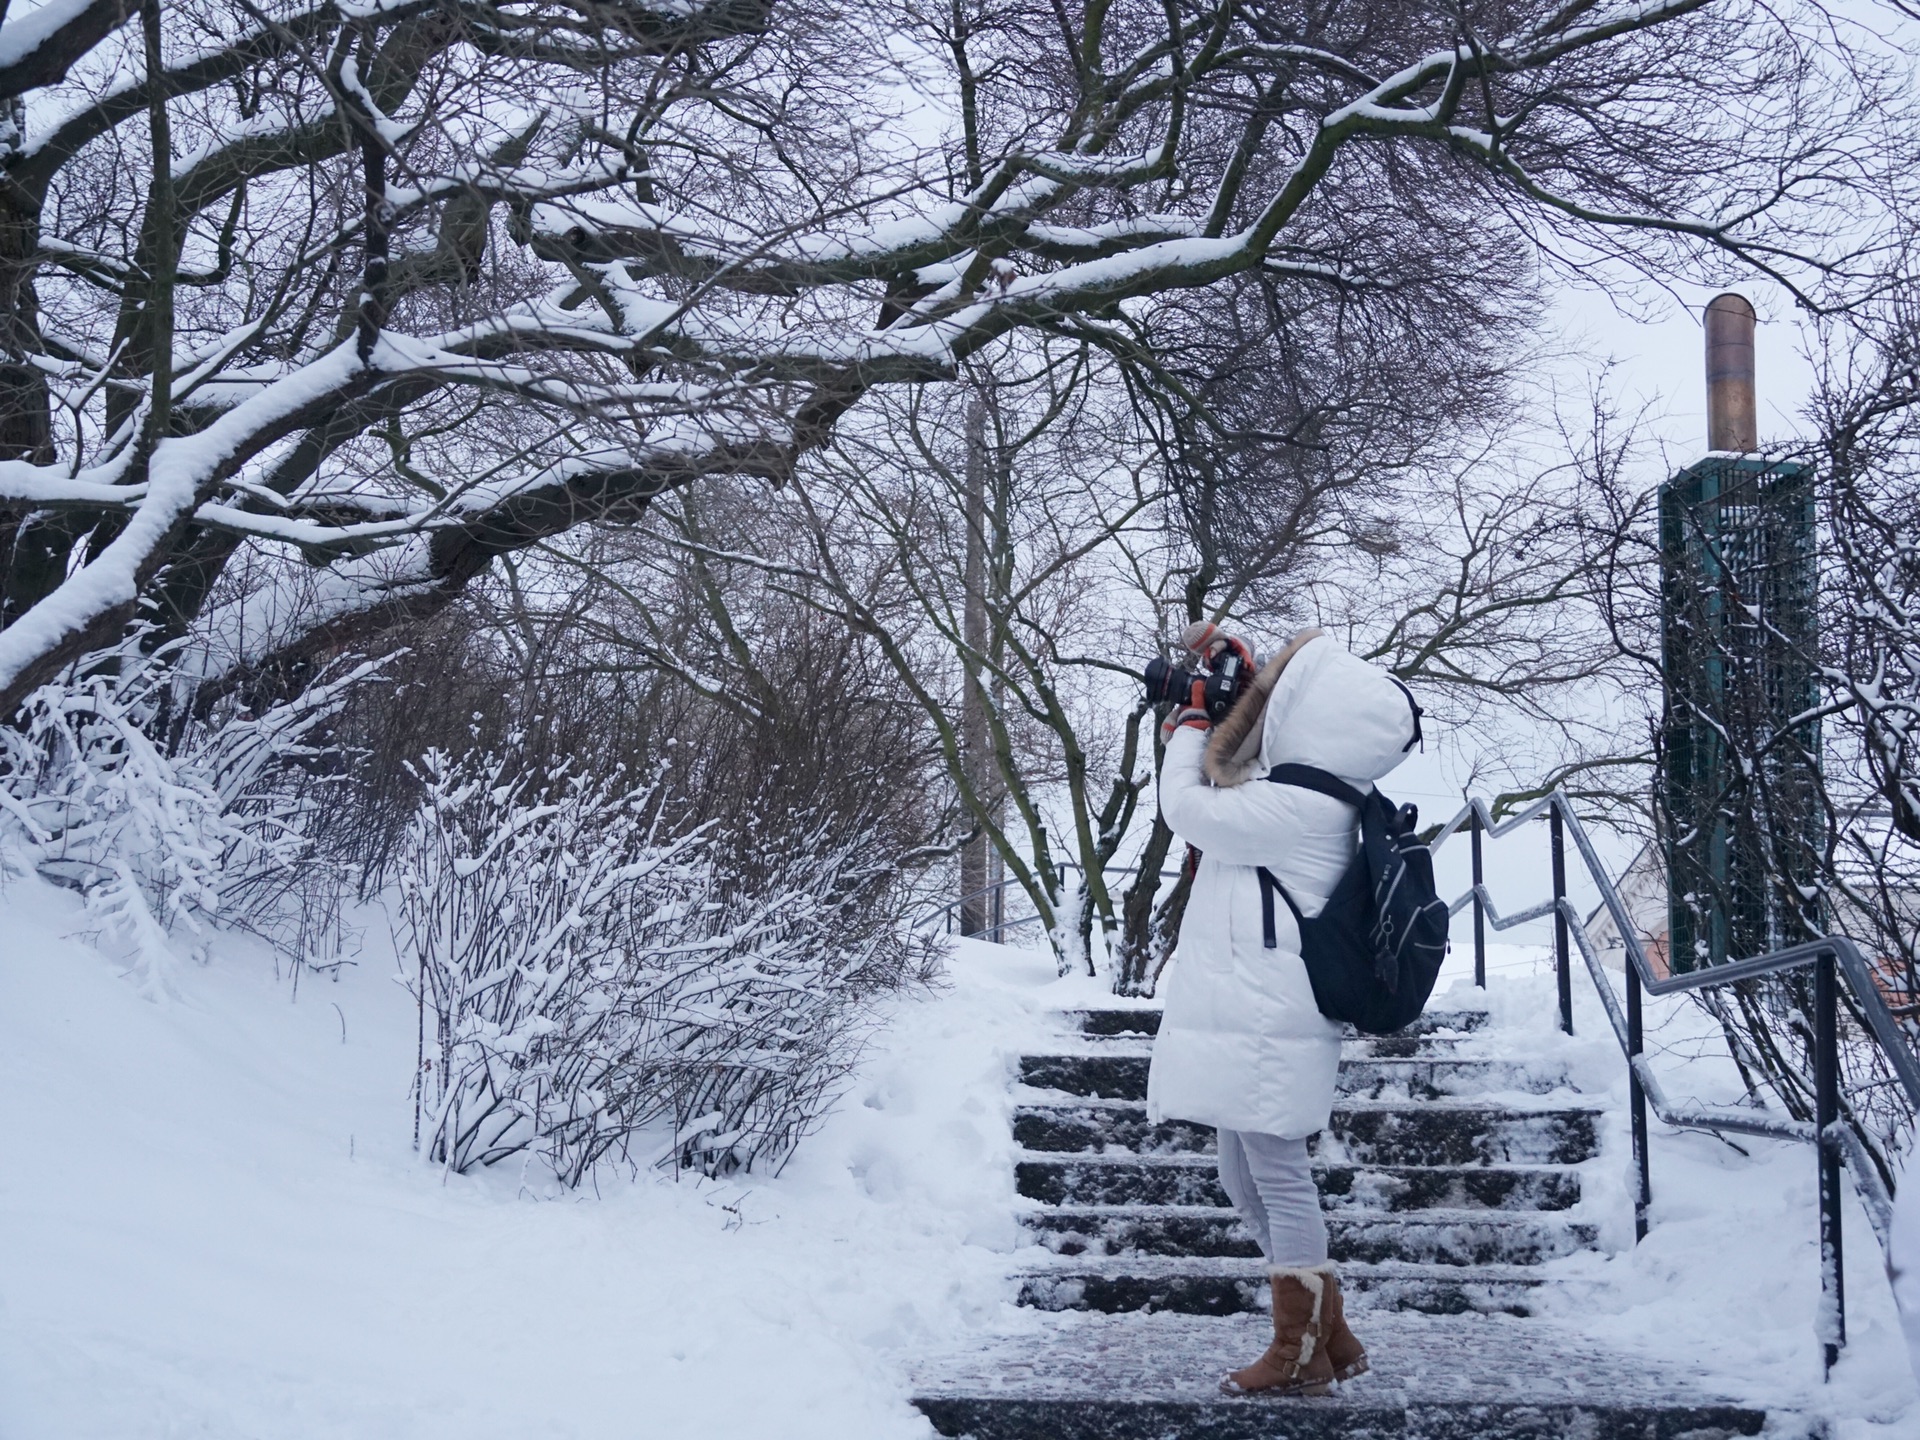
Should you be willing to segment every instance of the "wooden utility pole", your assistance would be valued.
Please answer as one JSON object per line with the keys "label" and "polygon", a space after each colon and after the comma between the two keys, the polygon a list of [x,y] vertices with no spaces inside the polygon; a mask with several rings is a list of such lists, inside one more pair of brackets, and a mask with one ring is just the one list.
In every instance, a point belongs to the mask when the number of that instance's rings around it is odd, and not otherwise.
{"label": "wooden utility pole", "polygon": [[[963,688],[960,731],[965,777],[973,793],[980,797],[996,823],[999,819],[1002,789],[989,722],[990,680],[981,662],[992,644],[989,608],[989,514],[987,492],[992,465],[987,442],[987,401],[978,393],[969,400],[965,422],[965,530],[963,642]],[[1003,915],[999,857],[984,829],[960,853],[960,931],[967,935],[988,934],[997,939]]]}

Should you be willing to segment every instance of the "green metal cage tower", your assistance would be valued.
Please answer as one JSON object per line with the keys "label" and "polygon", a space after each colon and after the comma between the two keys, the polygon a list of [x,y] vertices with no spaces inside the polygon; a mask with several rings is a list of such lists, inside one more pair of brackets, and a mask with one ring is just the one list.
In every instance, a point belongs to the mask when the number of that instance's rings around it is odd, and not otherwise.
{"label": "green metal cage tower", "polygon": [[1658,788],[1669,895],[1669,963],[1676,972],[1755,954],[1808,938],[1818,918],[1807,895],[1820,836],[1817,721],[1805,718],[1817,703],[1817,583],[1813,471],[1808,466],[1758,457],[1753,374],[1754,310],[1741,296],[1722,295],[1706,311],[1710,453],[1663,484],[1659,495],[1664,699]]}

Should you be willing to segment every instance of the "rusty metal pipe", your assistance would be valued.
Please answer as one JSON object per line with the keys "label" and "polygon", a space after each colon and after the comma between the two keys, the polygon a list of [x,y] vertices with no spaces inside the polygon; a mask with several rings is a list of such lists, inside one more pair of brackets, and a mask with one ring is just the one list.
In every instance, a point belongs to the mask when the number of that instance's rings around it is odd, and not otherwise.
{"label": "rusty metal pipe", "polygon": [[1725,293],[1708,302],[1704,316],[1709,451],[1749,454],[1757,450],[1757,403],[1755,385],[1755,312],[1751,304],[1739,294]]}

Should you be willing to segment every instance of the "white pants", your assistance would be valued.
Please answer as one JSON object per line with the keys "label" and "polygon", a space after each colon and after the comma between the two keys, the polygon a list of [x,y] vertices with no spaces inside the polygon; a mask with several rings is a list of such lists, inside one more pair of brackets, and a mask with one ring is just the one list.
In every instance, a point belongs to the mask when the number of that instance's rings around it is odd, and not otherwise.
{"label": "white pants", "polygon": [[1328,1236],[1316,1184],[1311,1171],[1305,1139],[1290,1139],[1262,1133],[1218,1130],[1218,1178],[1271,1267],[1312,1268],[1328,1261]]}

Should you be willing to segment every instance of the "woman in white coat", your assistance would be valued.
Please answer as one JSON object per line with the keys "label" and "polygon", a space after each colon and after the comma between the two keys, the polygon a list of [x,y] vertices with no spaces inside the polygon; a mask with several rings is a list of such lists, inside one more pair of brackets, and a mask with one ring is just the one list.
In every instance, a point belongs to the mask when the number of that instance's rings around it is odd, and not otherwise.
{"label": "woman in white coat", "polygon": [[[1151,1119],[1184,1119],[1218,1128],[1220,1180],[1269,1262],[1276,1338],[1264,1356],[1221,1382],[1229,1393],[1317,1393],[1368,1368],[1364,1349],[1348,1328],[1305,1142],[1330,1121],[1343,1029],[1319,1013],[1301,955],[1298,926],[1284,903],[1274,907],[1275,949],[1266,949],[1259,867],[1269,868],[1306,916],[1316,915],[1358,849],[1356,810],[1324,794],[1263,779],[1273,766],[1292,761],[1326,770],[1364,792],[1402,761],[1417,733],[1411,696],[1382,669],[1358,658],[1320,631],[1310,629],[1269,662],[1216,730],[1194,706],[1173,713],[1160,781],[1160,811],[1173,832],[1202,852],[1165,990],[1165,1007],[1149,1074],[1148,1108]],[[1203,653],[1231,643],[1195,626],[1189,642]]]}

